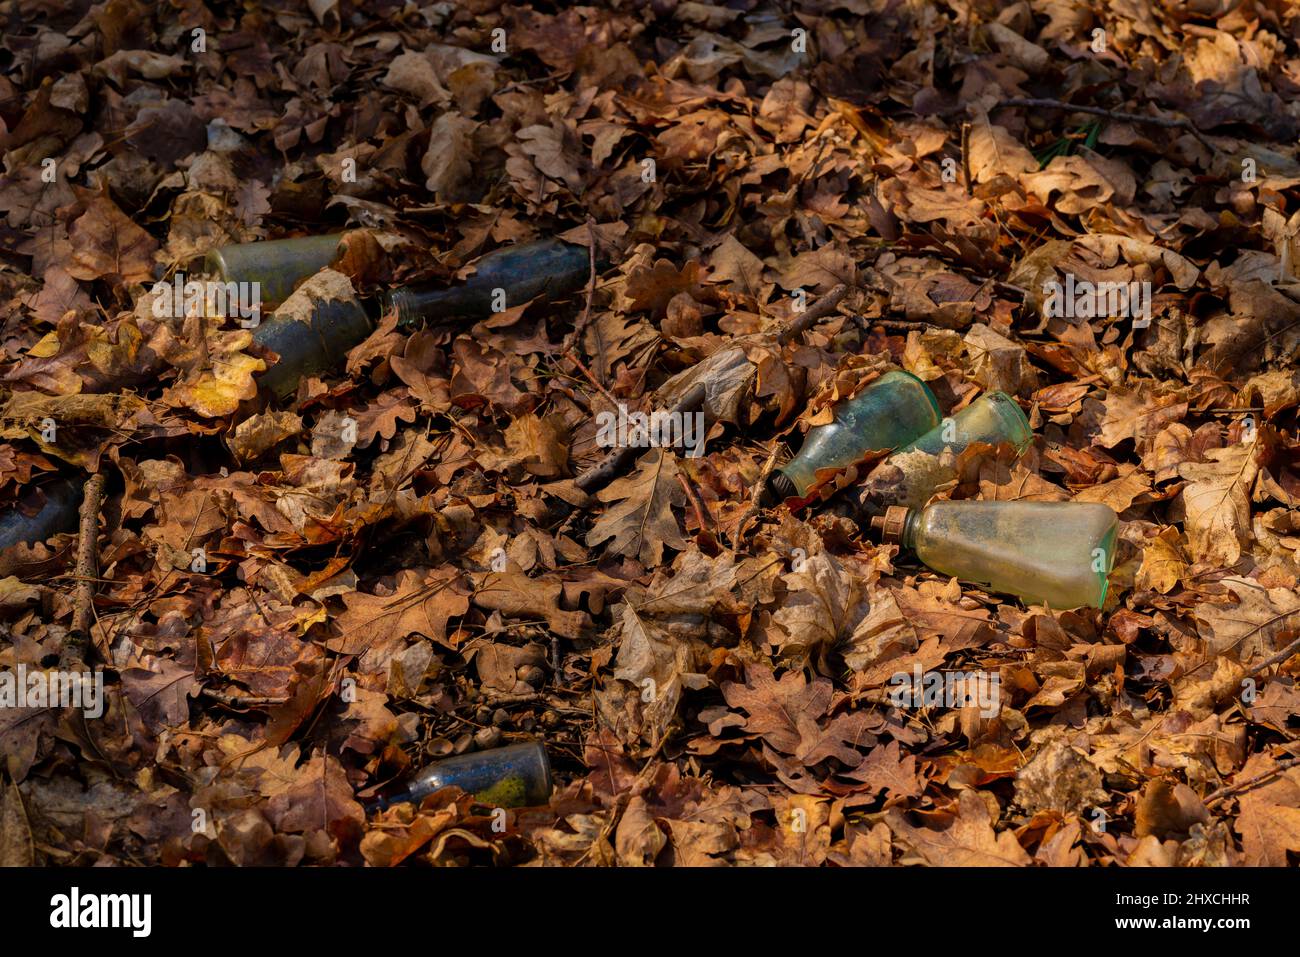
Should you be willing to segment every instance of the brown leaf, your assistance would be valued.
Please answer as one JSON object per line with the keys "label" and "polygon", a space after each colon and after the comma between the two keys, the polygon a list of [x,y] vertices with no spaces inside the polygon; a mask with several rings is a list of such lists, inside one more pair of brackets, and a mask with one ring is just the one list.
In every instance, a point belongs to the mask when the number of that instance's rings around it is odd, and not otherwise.
{"label": "brown leaf", "polygon": [[0,868],[17,867],[30,867],[36,864],[35,847],[22,797],[16,784],[10,780],[4,787],[0,797]]}
{"label": "brown leaf", "polygon": [[473,192],[475,150],[473,146],[473,136],[478,124],[454,112],[442,113],[432,126],[427,149],[420,166],[426,177],[426,188],[442,202],[464,201],[472,198]]}
{"label": "brown leaf", "polygon": [[996,834],[992,827],[988,806],[978,793],[965,789],[960,793],[958,814],[949,827],[941,831],[909,825],[899,810],[890,810],[884,818],[898,841],[912,850],[923,862],[932,866],[965,866],[998,867],[1027,865],[1032,861],[1011,832],[1005,831]]}
{"label": "brown leaf", "polygon": [[1237,600],[1236,604],[1202,603],[1195,606],[1196,617],[1206,625],[1207,652],[1213,656],[1226,655],[1242,663],[1269,656],[1300,632],[1300,598],[1289,588],[1267,588],[1256,581],[1235,576],[1221,579],[1221,583]]}
{"label": "brown leaf", "polygon": [[191,668],[187,668],[170,659],[157,659],[154,666],[157,670],[130,668],[122,672],[121,679],[126,695],[148,726],[158,731],[183,725],[189,717],[189,699],[198,693],[199,687]]}
{"label": "brown leaf", "polygon": [[1144,540],[1142,560],[1136,576],[1137,588],[1150,588],[1165,595],[1185,577],[1189,566],[1182,548],[1182,536],[1176,528],[1168,527]]}
{"label": "brown leaf", "polygon": [[1185,463],[1179,466],[1178,475],[1190,481],[1180,494],[1185,513],[1185,525],[1193,558],[1217,566],[1233,566],[1242,555],[1242,547],[1251,541],[1249,496],[1258,469],[1255,459],[1254,443],[1206,451],[1206,463]]}
{"label": "brown leaf", "polygon": [[88,280],[111,277],[124,282],[147,282],[153,275],[153,255],[158,247],[157,241],[128,218],[111,199],[101,195],[95,197],[87,204],[85,212],[70,224],[69,237],[73,245],[72,260],[67,269],[68,274],[77,279]]}
{"label": "brown leaf", "polygon": [[619,864],[623,866],[653,866],[655,859],[667,843],[667,838],[657,825],[642,796],[638,795],[632,798],[624,811],[616,829],[614,845]]}
{"label": "brown leaf", "polygon": [[635,474],[616,480],[597,494],[599,500],[610,504],[594,523],[585,540],[592,548],[612,539],[608,547],[613,553],[635,558],[648,565],[659,564],[665,546],[679,550],[687,546],[672,508],[683,503],[686,495],[677,480],[678,468],[676,455],[664,449],[651,449],[640,458]]}
{"label": "brown leaf", "polygon": [[1209,812],[1194,791],[1186,785],[1179,782],[1171,782],[1163,778],[1157,778],[1149,783],[1138,799],[1135,812],[1135,834],[1140,837],[1151,834],[1161,838],[1184,836],[1195,824],[1208,824],[1210,820]]}
{"label": "brown leaf", "polygon": [[400,638],[417,632],[437,642],[446,644],[446,625],[449,618],[464,615],[469,609],[469,597],[454,588],[457,577],[454,568],[435,571],[407,569],[400,574],[394,592],[388,596],[366,594],[358,591],[346,593],[342,598],[348,609],[335,620],[341,635],[326,643],[331,650],[343,654],[359,654],[379,639],[390,637]]}
{"label": "brown leaf", "polygon": [[1242,846],[1245,856],[1244,863],[1248,866],[1285,867],[1289,864],[1287,852],[1300,853],[1300,807],[1286,807],[1261,801],[1243,802],[1243,808],[1234,823],[1234,828],[1242,837]]}

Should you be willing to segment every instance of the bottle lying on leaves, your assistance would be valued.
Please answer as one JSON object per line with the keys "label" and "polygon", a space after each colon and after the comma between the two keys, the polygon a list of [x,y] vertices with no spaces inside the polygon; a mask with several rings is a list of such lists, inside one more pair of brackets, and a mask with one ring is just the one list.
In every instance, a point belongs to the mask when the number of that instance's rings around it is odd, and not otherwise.
{"label": "bottle lying on leaves", "polygon": [[552,787],[549,762],[545,748],[540,741],[531,741],[452,757],[436,761],[413,776],[403,791],[376,800],[372,805],[380,810],[397,803],[416,802],[444,787],[455,786],[472,795],[479,803],[499,807],[535,806],[545,804],[549,799]]}
{"label": "bottle lying on leaves", "polygon": [[827,474],[841,472],[863,460],[870,452],[888,452],[914,441],[940,422],[940,408],[931,391],[919,378],[905,371],[891,371],[873,382],[864,390],[833,409],[834,421],[810,429],[798,454],[785,465],[770,474],[762,499],[768,505],[794,498],[805,499],[812,490],[824,484]]}
{"label": "bottle lying on leaves", "polygon": [[908,547],[930,569],[1036,604],[1046,604],[1058,609],[1104,606],[1118,531],[1118,515],[1109,507],[1100,503],[996,501],[939,501],[920,509],[893,506],[872,520],[872,526],[881,531],[883,541]]}
{"label": "bottle lying on leaves", "polygon": [[[367,337],[379,315],[395,309],[402,327],[437,319],[480,318],[538,297],[558,298],[581,289],[590,276],[590,253],[586,247],[551,239],[512,245],[485,255],[475,263],[475,272],[464,282],[450,286],[419,284],[398,287],[364,301],[345,289],[315,299],[308,324],[299,317],[271,317],[253,330],[254,341],[278,354],[280,360],[259,377],[259,384],[282,399],[294,393],[301,378],[337,366],[349,350]],[[204,268],[223,283],[258,283],[260,305],[268,309],[286,301],[297,285],[334,261],[342,235],[297,238],[229,246],[209,252]]]}
{"label": "bottle lying on leaves", "polygon": [[947,418],[920,438],[895,452],[874,468],[863,482],[846,495],[846,502],[841,510],[865,528],[872,518],[882,514],[889,506],[922,507],[938,487],[957,479],[957,457],[970,446],[979,443],[994,446],[1009,444],[1018,458],[1026,451],[1034,438],[1028,420],[1014,399],[1002,392],[990,392],[981,396],[954,416]]}
{"label": "bottle lying on leaves", "polygon": [[43,502],[39,508],[29,513],[16,506],[0,515],[0,554],[17,546],[44,541],[58,533],[74,531],[77,527],[78,509],[82,500],[84,482],[71,478],[59,478],[40,489],[44,497]]}

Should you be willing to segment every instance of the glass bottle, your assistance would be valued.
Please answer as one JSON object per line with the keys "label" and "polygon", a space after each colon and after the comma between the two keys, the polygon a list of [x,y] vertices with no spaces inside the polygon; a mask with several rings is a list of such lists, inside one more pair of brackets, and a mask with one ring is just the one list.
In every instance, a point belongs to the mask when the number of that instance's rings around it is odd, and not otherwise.
{"label": "glass bottle", "polygon": [[343,234],[333,234],[261,241],[227,246],[211,250],[205,255],[204,268],[207,273],[217,277],[224,283],[256,283],[263,311],[273,309],[287,299],[298,283],[329,265],[334,259]]}
{"label": "glass bottle", "polygon": [[819,469],[838,472],[860,461],[870,452],[890,451],[910,443],[934,427],[940,421],[940,408],[932,392],[919,378],[905,371],[892,371],[882,376],[853,398],[834,407],[834,421],[809,430],[799,453],[785,465],[771,474],[766,495],[768,501],[805,497],[817,482]]}
{"label": "glass bottle", "polygon": [[76,530],[78,526],[78,509],[83,498],[84,481],[68,478],[61,478],[41,488],[45,501],[38,511],[27,515],[16,502],[12,509],[0,514],[0,552],[7,553],[0,557],[0,567],[7,566],[8,551],[20,545],[42,542],[57,534]]}
{"label": "glass bottle", "polygon": [[[539,296],[561,298],[582,288],[590,278],[590,253],[586,247],[551,238],[504,247],[477,260],[474,273],[463,282],[449,287],[439,284],[421,284],[398,287],[387,293],[384,299],[385,310],[397,310],[400,326],[408,326],[424,320],[462,316],[486,316],[492,312],[519,305]],[[601,269],[602,257],[597,256],[597,267]]]}
{"label": "glass bottle", "polygon": [[[463,282],[450,285],[431,283],[399,286],[381,295],[372,307],[374,311],[397,310],[400,325],[409,325],[421,320],[467,316],[486,316],[543,295],[555,299],[582,289],[590,277],[591,254],[586,247],[551,238],[502,247],[477,259],[474,272]],[[263,310],[270,310],[288,298],[297,284],[333,262],[343,233],[232,245],[208,252],[204,269],[224,283],[257,283]],[[597,269],[608,266],[608,259],[597,254]]]}
{"label": "glass bottle", "polygon": [[[541,296],[558,298],[582,288],[590,276],[590,253],[586,247],[551,238],[504,247],[480,257],[468,279],[455,285],[425,284],[398,287],[365,301],[355,296],[317,302],[307,324],[296,318],[271,318],[257,325],[253,340],[275,352],[280,358],[258,377],[259,385],[283,400],[293,394],[302,378],[336,367],[351,349],[370,335],[379,312],[395,310],[403,327],[428,319],[486,316]],[[342,233],[233,245],[209,251],[204,268],[223,283],[256,283],[263,310],[283,304],[298,284],[334,261]],[[608,262],[598,255],[597,267]]]}
{"label": "glass bottle", "polygon": [[957,478],[956,456],[976,442],[996,446],[1005,443],[1012,446],[1018,458],[1032,443],[1033,435],[1028,420],[1015,400],[1003,392],[990,392],[981,396],[954,416],[948,417],[920,438],[889,456],[869,473],[867,479],[850,494],[846,513],[862,524],[891,506],[921,507],[937,488]]}
{"label": "glass bottle", "polygon": [[544,745],[539,741],[530,741],[442,759],[433,763],[415,775],[404,791],[376,802],[381,809],[395,803],[420,801],[424,797],[444,787],[457,786],[483,804],[502,807],[539,806],[548,802],[552,787],[549,762]]}
{"label": "glass bottle", "polygon": [[1004,501],[939,501],[919,510],[892,506],[872,524],[883,531],[883,539],[910,548],[930,569],[1004,593],[1014,595],[1031,604],[1045,604],[1058,609],[1086,606],[1101,608],[1105,599],[1118,531],[1118,517],[1110,507],[1099,503]]}

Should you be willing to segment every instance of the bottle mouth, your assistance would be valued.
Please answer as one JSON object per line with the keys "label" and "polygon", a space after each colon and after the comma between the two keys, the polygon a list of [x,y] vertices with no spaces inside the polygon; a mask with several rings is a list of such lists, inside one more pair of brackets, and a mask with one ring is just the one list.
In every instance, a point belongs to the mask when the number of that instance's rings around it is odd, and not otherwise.
{"label": "bottle mouth", "polygon": [[913,517],[913,511],[905,506],[889,506],[882,515],[876,516],[871,519],[871,527],[879,534],[882,544],[891,544],[906,545],[907,531]]}

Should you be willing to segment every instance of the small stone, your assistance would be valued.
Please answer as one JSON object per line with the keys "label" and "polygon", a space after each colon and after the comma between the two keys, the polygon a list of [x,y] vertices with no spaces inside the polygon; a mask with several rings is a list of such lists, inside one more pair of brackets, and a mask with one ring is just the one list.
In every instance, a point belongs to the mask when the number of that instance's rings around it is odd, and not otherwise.
{"label": "small stone", "polygon": [[486,727],[481,729],[474,734],[474,741],[478,748],[486,750],[496,747],[502,741],[502,733],[499,727]]}
{"label": "small stone", "polygon": [[507,726],[510,722],[510,714],[503,708],[499,708],[492,714],[492,724],[498,727]]}

